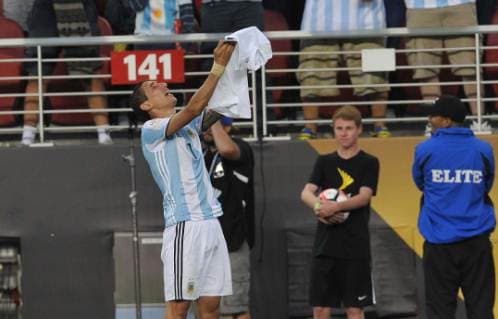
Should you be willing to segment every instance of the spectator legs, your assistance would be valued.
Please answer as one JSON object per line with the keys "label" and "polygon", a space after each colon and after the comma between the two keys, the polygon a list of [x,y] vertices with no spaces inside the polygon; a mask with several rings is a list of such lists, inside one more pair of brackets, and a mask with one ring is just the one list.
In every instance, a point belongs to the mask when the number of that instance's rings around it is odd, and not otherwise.
{"label": "spectator legs", "polygon": [[[432,85],[428,86],[429,85],[425,85],[420,87],[420,91],[423,99],[429,101],[433,101],[438,98],[441,94],[441,90],[440,86],[436,85]],[[439,80],[439,78],[436,76],[422,80],[427,83],[436,82],[440,81]]]}
{"label": "spectator legs", "polygon": [[[88,104],[91,109],[103,109],[107,108],[107,100],[105,96],[101,95],[93,95],[88,97]],[[93,113],[94,121],[97,126],[109,126],[108,114],[104,112],[100,113]],[[91,79],[90,86],[90,92],[101,92],[105,91],[105,86],[102,79]]]}
{"label": "spectator legs", "polygon": [[[36,135],[36,126],[38,125],[39,117],[39,113],[30,113],[24,115],[24,123],[22,140],[22,144],[29,145],[33,143]],[[104,112],[93,113],[94,121],[97,127],[98,137],[99,144],[111,144],[112,140],[108,132],[109,121],[108,118],[108,114]],[[88,104],[91,109],[103,109],[107,108],[107,100],[105,96],[101,95],[88,96]],[[25,111],[39,111],[39,102],[38,95],[33,96],[26,96],[24,106]],[[91,79],[88,85],[91,92],[101,92],[105,91],[105,86],[102,79]],[[39,90],[38,83],[37,81],[28,81],[26,88],[26,95],[38,94]],[[46,84],[43,84],[42,90],[46,91]]]}
{"label": "spectator legs", "polygon": [[[108,128],[109,124],[108,114],[104,112],[97,113],[92,113],[94,121],[97,127],[98,136],[98,140],[99,144],[112,144],[112,140],[108,132]],[[107,100],[105,96],[101,95],[93,95],[88,97],[88,104],[91,109],[103,109],[107,108]],[[105,91],[105,85],[102,79],[97,79],[95,78],[90,80],[90,88],[89,88],[91,92],[101,92]]]}
{"label": "spectator legs", "polygon": [[[21,144],[25,145],[29,145],[33,143],[35,139],[36,135],[36,127],[38,123],[39,117],[39,113],[31,113],[27,114],[24,114],[24,122],[22,138]],[[39,93],[38,81],[28,81],[25,93],[27,94],[35,94],[34,96],[25,96],[24,111],[38,111],[39,107],[38,91]],[[43,84],[43,91],[46,87],[46,84]]]}
{"label": "spectator legs", "polygon": [[[471,99],[475,99],[477,96],[477,85],[475,84],[465,84],[464,87],[464,91],[467,98]],[[472,114],[475,115],[477,114],[477,105],[478,105],[477,101],[470,101],[469,103]],[[463,81],[473,81],[476,79],[473,77],[463,77]],[[482,85],[481,87],[481,94],[483,91],[484,93]],[[484,109],[481,109],[481,112],[484,113]]]}
{"label": "spectator legs", "polygon": [[[422,86],[420,89],[422,97],[425,100],[432,101],[438,98],[441,94],[441,90],[440,86],[436,85],[432,85],[430,86]],[[467,98],[471,99],[475,99],[477,96],[477,88],[476,84],[464,84],[464,91]],[[477,101],[470,101],[469,103],[472,114],[475,115],[477,114]],[[424,82],[437,82],[439,81],[438,77],[432,77],[424,80]],[[464,76],[462,80],[466,82],[469,81],[474,81],[475,79],[474,77],[470,77]],[[482,86],[481,87],[481,92],[484,92]]]}
{"label": "spectator legs", "polygon": [[[25,96],[24,111],[38,111],[39,107],[39,100],[37,95],[35,96]],[[33,127],[37,126],[39,118],[37,113],[30,114],[24,114],[24,125],[28,125]],[[39,90],[37,81],[28,81],[26,88],[26,94],[38,94]],[[43,84],[43,92],[46,88],[46,84]]]}
{"label": "spectator legs", "polygon": [[[385,102],[388,98],[388,92],[383,92],[379,94],[378,95],[375,101],[372,102],[371,111],[372,117],[375,118],[384,118],[386,115],[387,105]],[[385,123],[379,120],[374,122],[375,129],[376,128],[385,128]]]}
{"label": "spectator legs", "polygon": [[[319,107],[315,106],[305,105],[303,107],[303,116],[305,120],[317,120],[319,117]],[[315,123],[307,123],[306,122],[305,127],[310,129],[314,134],[316,134],[317,128],[317,124]]]}

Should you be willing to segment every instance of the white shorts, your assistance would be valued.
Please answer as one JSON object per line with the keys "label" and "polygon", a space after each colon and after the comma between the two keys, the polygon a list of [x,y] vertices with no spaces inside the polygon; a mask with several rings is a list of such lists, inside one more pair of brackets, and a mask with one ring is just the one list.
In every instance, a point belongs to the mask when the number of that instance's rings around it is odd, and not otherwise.
{"label": "white shorts", "polygon": [[163,243],[161,255],[164,269],[164,279],[165,301],[178,300],[195,300],[202,296],[224,296],[232,294],[232,287],[230,265],[228,251],[221,227],[217,218],[199,221],[185,221],[166,228],[163,234]]}

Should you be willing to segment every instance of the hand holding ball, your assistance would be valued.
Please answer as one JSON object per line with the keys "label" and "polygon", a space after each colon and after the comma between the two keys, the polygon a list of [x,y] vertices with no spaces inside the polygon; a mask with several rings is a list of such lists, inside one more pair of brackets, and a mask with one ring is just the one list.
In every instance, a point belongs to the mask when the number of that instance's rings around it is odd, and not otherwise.
{"label": "hand holding ball", "polygon": [[[348,196],[341,190],[340,190],[333,188],[329,188],[324,190],[319,194],[319,199],[322,200],[326,200],[340,202],[344,201],[348,199]],[[349,216],[349,212],[340,212],[336,214],[341,214],[343,218],[343,220],[346,220]]]}

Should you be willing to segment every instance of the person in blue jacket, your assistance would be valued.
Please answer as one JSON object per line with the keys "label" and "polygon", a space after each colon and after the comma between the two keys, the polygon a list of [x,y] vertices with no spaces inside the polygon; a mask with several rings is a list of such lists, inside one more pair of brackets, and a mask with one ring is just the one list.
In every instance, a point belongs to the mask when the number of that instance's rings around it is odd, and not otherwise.
{"label": "person in blue jacket", "polygon": [[489,195],[494,180],[495,164],[493,150],[490,144],[475,137],[471,130],[462,126],[467,112],[465,106],[457,97],[444,95],[431,104],[429,118],[433,131],[431,138],[417,145],[412,170],[413,181],[423,193],[418,224],[419,230],[424,238],[423,265],[425,281],[427,318],[455,318],[458,289],[462,289],[465,299],[467,318],[492,319],[495,296],[495,274],[491,243],[489,237],[496,224],[494,208]]}

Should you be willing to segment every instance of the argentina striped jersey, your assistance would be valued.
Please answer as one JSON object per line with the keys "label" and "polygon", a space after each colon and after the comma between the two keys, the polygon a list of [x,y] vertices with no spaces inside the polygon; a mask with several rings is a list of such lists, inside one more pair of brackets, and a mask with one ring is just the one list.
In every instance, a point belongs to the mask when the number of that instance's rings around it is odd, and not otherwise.
{"label": "argentina striped jersey", "polygon": [[202,115],[196,118],[169,138],[165,138],[166,129],[170,118],[159,118],[150,120],[144,123],[141,136],[143,154],[149,165],[151,173],[163,196],[163,208],[166,227],[188,220],[202,220],[214,218],[222,215],[221,205],[216,198],[205,166],[199,136],[202,120]]}
{"label": "argentina striped jersey", "polygon": [[175,33],[175,20],[177,16],[179,5],[190,3],[192,1],[184,0],[149,0],[148,4],[144,10],[136,14],[135,23],[135,34],[148,35],[163,35]]}
{"label": "argentina striped jersey", "polygon": [[445,7],[465,4],[470,3],[475,3],[475,0],[405,0],[405,4],[407,8],[413,9],[436,8],[441,8]]}
{"label": "argentina striped jersey", "polygon": [[386,24],[385,11],[383,0],[371,0],[367,1],[361,0],[307,0],[306,2],[301,25],[301,30],[314,32],[317,31],[344,31],[359,30],[380,29],[385,28]]}

